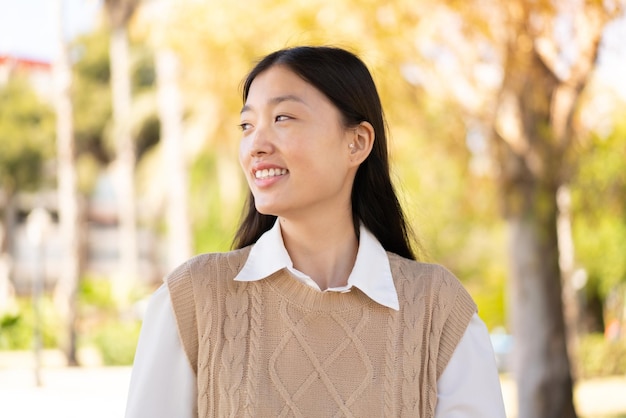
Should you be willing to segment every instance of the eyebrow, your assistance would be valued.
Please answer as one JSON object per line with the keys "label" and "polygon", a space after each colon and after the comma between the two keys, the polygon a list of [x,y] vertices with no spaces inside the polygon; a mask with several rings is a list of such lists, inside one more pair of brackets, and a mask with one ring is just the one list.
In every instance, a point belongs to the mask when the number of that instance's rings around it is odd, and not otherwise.
{"label": "eyebrow", "polygon": [[[300,103],[306,104],[303,99],[298,96],[289,94],[290,95],[279,96],[272,98],[268,101],[269,104],[276,105],[283,102],[288,101],[292,101]],[[240,112],[240,114],[246,111],[252,110],[252,107],[246,104],[242,108]]]}

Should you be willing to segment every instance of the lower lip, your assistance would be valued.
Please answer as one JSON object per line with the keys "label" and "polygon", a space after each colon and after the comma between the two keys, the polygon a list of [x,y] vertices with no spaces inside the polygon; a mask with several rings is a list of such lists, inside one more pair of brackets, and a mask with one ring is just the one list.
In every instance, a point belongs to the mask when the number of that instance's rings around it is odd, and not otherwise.
{"label": "lower lip", "polygon": [[283,179],[287,174],[282,175],[264,178],[254,178],[255,185],[258,187],[268,187]]}

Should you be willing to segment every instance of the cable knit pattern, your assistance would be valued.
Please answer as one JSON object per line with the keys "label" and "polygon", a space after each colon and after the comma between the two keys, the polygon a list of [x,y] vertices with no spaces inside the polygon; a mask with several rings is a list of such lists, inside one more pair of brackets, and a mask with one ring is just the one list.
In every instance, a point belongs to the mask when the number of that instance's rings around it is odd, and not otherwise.
{"label": "cable knit pattern", "polygon": [[385,363],[383,379],[384,379],[384,384],[383,388],[384,392],[384,417],[393,417],[398,416],[394,396],[394,388],[393,382],[397,379],[398,369],[397,364],[398,362],[395,355],[397,351],[398,341],[398,314],[394,312],[390,312],[387,322],[386,348],[385,357]]}
{"label": "cable knit pattern", "polygon": [[262,300],[261,291],[259,283],[251,283],[252,288],[250,293],[251,299],[251,313],[250,336],[250,347],[248,376],[250,376],[247,383],[244,417],[255,417],[255,412],[256,396],[258,389],[258,371],[260,364],[259,354],[260,350],[260,342],[262,327],[262,310],[261,312]]}
{"label": "cable knit pattern", "polygon": [[221,358],[222,366],[219,376],[222,383],[220,394],[222,404],[227,406],[228,416],[237,417],[239,413],[238,407],[239,403],[240,386],[243,380],[244,357],[246,353],[243,348],[247,344],[248,323],[249,319],[247,314],[249,302],[246,286],[228,286],[225,302],[225,316],[223,324],[223,349]]}
{"label": "cable knit pattern", "polygon": [[283,270],[257,282],[237,282],[233,279],[246,261],[249,248],[226,253],[197,256],[176,270],[167,279],[183,346],[198,379],[198,416],[203,417],[242,416],[257,417],[433,417],[436,404],[436,384],[476,309],[472,300],[455,277],[442,267],[419,263],[388,253],[400,304],[399,313],[376,303],[356,288],[347,293],[319,292],[299,282]]}
{"label": "cable knit pattern", "polygon": [[[212,304],[208,303],[199,305],[199,317],[204,319],[204,326],[200,329],[198,329],[199,339],[199,347],[209,347],[212,345],[211,332],[214,320],[213,315]],[[215,396],[214,387],[209,379],[203,379],[197,382],[197,389],[199,394],[203,394],[206,403]],[[197,360],[197,366],[202,375],[208,374],[209,372],[210,363],[208,362],[209,358],[204,357]],[[192,346],[191,345],[190,350],[196,351]]]}

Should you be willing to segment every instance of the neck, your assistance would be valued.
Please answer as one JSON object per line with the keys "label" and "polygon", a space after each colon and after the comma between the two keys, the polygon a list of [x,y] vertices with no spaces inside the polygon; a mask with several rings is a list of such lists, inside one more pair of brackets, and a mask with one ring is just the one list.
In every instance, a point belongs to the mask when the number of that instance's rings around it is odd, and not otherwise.
{"label": "neck", "polygon": [[350,273],[355,263],[358,249],[358,241],[354,228],[351,216],[345,216],[340,219],[320,219],[305,224],[293,222],[284,218],[280,218],[283,241],[295,268],[311,277],[318,285],[321,290],[346,285]]}

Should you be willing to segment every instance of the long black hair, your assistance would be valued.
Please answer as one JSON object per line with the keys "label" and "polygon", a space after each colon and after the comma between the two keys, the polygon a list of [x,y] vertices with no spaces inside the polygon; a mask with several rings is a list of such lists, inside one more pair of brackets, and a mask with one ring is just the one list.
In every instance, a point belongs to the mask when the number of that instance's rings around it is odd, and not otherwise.
{"label": "long black hair", "polygon": [[[351,195],[353,220],[355,231],[358,237],[360,221],[373,233],[385,249],[407,258],[415,259],[410,238],[410,230],[391,181],[387,147],[386,128],[382,107],[376,87],[371,75],[365,64],[354,54],[343,49],[332,47],[324,47],[300,46],[276,51],[263,58],[248,74],[243,84],[243,101],[245,105],[252,82],[257,76],[275,65],[282,65],[289,69],[323,93],[340,111],[345,127],[351,127],[367,120],[374,128],[375,138],[372,151],[365,161],[358,167]],[[257,241],[259,237],[273,226],[277,216],[260,214],[255,207],[254,196],[249,192],[241,223],[235,236],[233,248],[242,248]]]}

